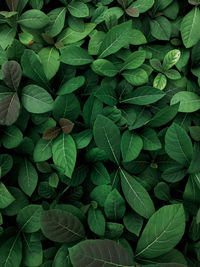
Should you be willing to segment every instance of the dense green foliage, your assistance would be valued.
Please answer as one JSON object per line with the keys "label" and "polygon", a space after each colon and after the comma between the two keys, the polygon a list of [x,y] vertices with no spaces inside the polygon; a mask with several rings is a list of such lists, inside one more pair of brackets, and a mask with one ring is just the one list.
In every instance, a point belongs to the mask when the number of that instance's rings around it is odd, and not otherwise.
{"label": "dense green foliage", "polygon": [[0,1],[0,267],[145,267],[200,267],[200,90],[200,0],[18,0]]}

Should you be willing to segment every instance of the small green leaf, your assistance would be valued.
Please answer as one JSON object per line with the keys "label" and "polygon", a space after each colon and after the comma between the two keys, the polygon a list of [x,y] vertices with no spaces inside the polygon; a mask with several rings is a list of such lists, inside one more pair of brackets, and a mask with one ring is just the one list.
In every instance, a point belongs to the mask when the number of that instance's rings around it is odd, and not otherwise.
{"label": "small green leaf", "polygon": [[121,138],[120,136],[120,132],[117,126],[109,119],[101,115],[98,115],[96,120],[94,124],[94,138],[96,143],[99,148],[104,150],[112,161],[119,165],[120,157],[120,142]]}
{"label": "small green leaf", "polygon": [[99,209],[95,209],[92,207],[91,206],[88,212],[88,224],[91,231],[100,236],[104,236],[105,232],[105,218],[101,210]]}
{"label": "small green leaf", "polygon": [[190,134],[193,139],[194,140],[198,142],[199,140],[200,142],[200,126],[192,126],[188,129],[190,130]]}
{"label": "small green leaf", "polygon": [[31,162],[26,159],[24,159],[20,166],[18,177],[18,183],[20,187],[23,191],[23,192],[29,196],[31,196],[33,193],[37,185],[38,181],[38,175],[34,167]]}
{"label": "small green leaf", "polygon": [[144,84],[148,82],[148,76],[147,72],[143,69],[142,68],[138,68],[134,70],[128,70],[122,73],[122,74],[127,81],[132,85],[135,86],[139,86]]}
{"label": "small green leaf", "polygon": [[121,71],[127,69],[136,69],[140,67],[144,62],[145,61],[146,53],[145,51],[135,51],[137,52],[133,52],[130,56],[128,56],[123,65]]}
{"label": "small green leaf", "polygon": [[94,61],[93,62],[91,66],[92,70],[98,74],[101,75],[111,77],[115,76],[118,72],[118,71],[114,64],[111,62],[105,59],[98,59]]}
{"label": "small green leaf", "polygon": [[73,92],[84,85],[85,81],[85,77],[83,76],[78,76],[76,77],[75,77],[65,82],[59,89],[57,93],[59,95],[63,95],[68,94]]}
{"label": "small green leaf", "polygon": [[162,90],[166,87],[167,83],[167,79],[165,75],[161,73],[159,73],[155,78],[153,82],[153,87],[157,88],[158,89]]}
{"label": "small green leaf", "polygon": [[4,133],[1,140],[2,140],[3,145],[8,149],[11,149],[16,147],[21,143],[23,139],[23,135],[21,131],[15,126],[8,126],[10,127],[6,127],[3,132]]}
{"label": "small green leaf", "polygon": [[125,131],[122,136],[121,142],[121,146],[122,156],[124,162],[129,162],[137,158],[139,155],[141,151],[143,146],[143,142],[140,136],[136,134],[132,133],[129,131]]}
{"label": "small green leaf", "polygon": [[75,17],[82,18],[89,16],[89,10],[87,6],[87,5],[82,2],[78,1],[74,1],[74,0],[70,2],[67,7],[68,7],[68,9],[71,15]]}
{"label": "small green leaf", "polygon": [[143,149],[145,150],[152,151],[161,149],[162,146],[160,141],[158,137],[157,136],[156,131],[150,128],[147,127],[143,129],[140,135],[142,137],[143,143]]}
{"label": "small green leaf", "polygon": [[22,74],[21,66],[20,66],[18,62],[12,60],[4,63],[2,67],[2,73],[3,79],[6,85],[11,88],[17,91],[17,90],[19,86]]}
{"label": "small green leaf", "polygon": [[10,205],[15,199],[12,195],[7,189],[5,185],[2,183],[0,183],[0,209],[3,209]]}
{"label": "small green leaf", "polygon": [[137,8],[139,13],[143,13],[150,9],[153,5],[154,4],[154,0],[137,0],[133,2],[130,6],[132,8]]}
{"label": "small green leaf", "polygon": [[158,40],[169,40],[171,36],[172,28],[171,24],[169,20],[163,16],[160,16],[150,21],[150,25],[151,31],[152,36]]}
{"label": "small green leaf", "polygon": [[72,177],[72,173],[73,173],[76,161],[77,153],[76,147],[73,138],[69,135],[63,133],[59,136],[53,141],[52,150],[54,164],[62,169],[64,174],[70,178]]}
{"label": "small green leaf", "polygon": [[181,52],[179,50],[175,49],[170,51],[165,55],[163,62],[163,66],[162,64],[164,71],[168,70],[175,65],[177,65],[175,64],[179,61],[181,54]]}

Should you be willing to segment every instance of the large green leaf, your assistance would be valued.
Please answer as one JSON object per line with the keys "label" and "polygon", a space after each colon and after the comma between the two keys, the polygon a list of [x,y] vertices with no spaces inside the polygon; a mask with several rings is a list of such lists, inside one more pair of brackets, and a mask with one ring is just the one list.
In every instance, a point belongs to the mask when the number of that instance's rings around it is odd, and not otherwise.
{"label": "large green leaf", "polygon": [[165,136],[165,149],[168,155],[173,159],[183,165],[188,166],[190,163],[192,159],[193,152],[193,148],[191,140],[187,134],[187,133],[182,127],[175,123],[173,123],[168,129]]}
{"label": "large green leaf", "polygon": [[163,62],[163,68],[164,70],[168,70],[176,64],[179,60],[180,59],[181,53],[178,49],[176,49],[169,51],[165,56]]}
{"label": "large green leaf", "polygon": [[154,213],[146,225],[138,242],[136,250],[136,257],[141,258],[154,258],[166,253],[170,251],[174,247],[175,247],[182,237],[185,229],[185,215],[183,207],[181,204],[174,204],[170,205],[164,206]]}
{"label": "large green leaf", "polygon": [[28,85],[22,89],[22,103],[27,111],[38,114],[45,113],[52,110],[53,108],[53,100],[50,94],[44,89],[36,85],[31,84],[33,85]]}
{"label": "large green leaf", "polygon": [[59,53],[55,48],[51,47],[48,47],[41,49],[39,53],[38,54],[39,56],[44,69],[44,72],[46,76],[49,80],[54,77],[58,70],[60,65],[59,57]]}
{"label": "large green leaf", "polygon": [[189,48],[193,46],[200,40],[199,33],[200,15],[200,11],[198,7],[195,7],[184,17],[181,23],[181,27],[180,29],[183,42],[186,48]]}
{"label": "large green leaf", "polygon": [[40,29],[46,26],[49,22],[50,21],[48,16],[43,12],[39,10],[35,9],[32,9],[25,12],[19,17],[18,22],[20,24],[26,27],[33,29]]}
{"label": "large green leaf", "polygon": [[79,241],[85,237],[85,231],[83,226],[77,217],[76,217],[70,213],[65,211],[54,209],[56,210],[52,210],[44,211],[41,216],[41,229],[44,235],[49,239],[56,242],[64,243],[69,243],[77,241]]}
{"label": "large green leaf", "polygon": [[96,120],[94,124],[94,138],[96,143],[99,148],[104,150],[112,161],[119,165],[120,157],[120,142],[121,138],[120,136],[120,132],[118,128],[111,120],[107,118],[102,115],[98,115]]}
{"label": "large green leaf", "polygon": [[88,54],[87,50],[84,49],[76,46],[68,46],[70,47],[65,47],[61,49],[61,52],[60,61],[66,64],[74,66],[79,66],[88,64],[92,62],[93,60],[93,58]]}
{"label": "large green leaf", "polygon": [[121,103],[126,103],[140,105],[146,105],[154,103],[161,99],[163,96],[164,98],[165,93],[164,93],[158,89],[155,88],[150,86],[142,86],[144,87],[140,87],[134,90],[133,91],[131,94],[127,95],[125,99],[121,100]]}
{"label": "large green leaf", "polygon": [[54,164],[60,168],[64,174],[70,178],[72,177],[72,173],[73,173],[76,161],[77,153],[76,147],[75,143],[73,139],[70,135],[67,135],[63,133],[53,141],[52,150]]}
{"label": "large green leaf", "polygon": [[18,183],[20,187],[23,191],[23,192],[29,196],[31,196],[33,193],[37,185],[38,181],[38,176],[37,172],[32,164],[29,160],[25,159],[24,159],[20,166],[18,177]]}
{"label": "large green leaf", "polygon": [[0,246],[0,266],[5,267],[11,267],[11,266],[15,267],[19,267],[21,266],[22,256],[22,244],[21,239],[19,234],[15,235],[2,243]]}
{"label": "large green leaf", "polygon": [[194,112],[200,109],[200,96],[195,93],[187,91],[181,91],[177,93],[172,97],[170,104],[172,105],[178,103],[180,104],[179,107],[178,111],[181,112],[187,113]]}
{"label": "large green leaf", "polygon": [[115,53],[123,47],[129,43],[129,36],[131,33],[131,29],[132,29],[131,25],[131,21],[127,21],[129,22],[125,22],[114,27],[106,34],[105,38],[102,43],[99,50],[99,57],[102,58],[103,58]]}
{"label": "large green leaf", "polygon": [[155,211],[154,204],[145,188],[134,178],[126,172],[124,170],[120,169],[121,182],[122,190],[124,194],[125,198],[132,209],[140,215],[146,218],[149,218]]}
{"label": "large green leaf", "polygon": [[132,133],[129,131],[125,131],[122,136],[121,145],[122,157],[124,162],[129,162],[133,160],[138,157],[141,151],[143,146],[143,142],[141,137],[139,135]]}
{"label": "large green leaf", "polygon": [[[74,267],[86,266],[89,265],[94,266],[98,264],[99,267],[119,266],[128,267],[132,267],[133,265],[133,260],[129,253],[120,245],[117,243],[111,240],[87,240],[82,242],[81,242],[69,249],[70,258]],[[107,251],[110,253],[105,253],[105,251]]]}

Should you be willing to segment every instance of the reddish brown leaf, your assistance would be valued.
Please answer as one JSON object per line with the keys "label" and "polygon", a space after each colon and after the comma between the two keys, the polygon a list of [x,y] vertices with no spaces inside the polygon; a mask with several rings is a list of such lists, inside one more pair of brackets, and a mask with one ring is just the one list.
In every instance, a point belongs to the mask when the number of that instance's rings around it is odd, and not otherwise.
{"label": "reddish brown leaf", "polygon": [[3,98],[0,102],[0,124],[3,125],[10,125],[14,123],[17,119],[19,115],[20,105],[19,99],[17,93],[13,93]]}
{"label": "reddish brown leaf", "polygon": [[74,123],[67,119],[63,118],[62,117],[59,121],[60,127],[61,125],[62,130],[65,134],[69,134],[72,130],[74,126]]}
{"label": "reddish brown leaf", "polygon": [[18,4],[19,0],[6,0],[6,2],[11,12],[12,11],[16,11],[17,9]]}
{"label": "reddish brown leaf", "polygon": [[12,60],[4,63],[2,67],[2,72],[3,80],[7,86],[11,88],[16,90],[18,89],[22,74],[21,66],[20,66],[18,62]]}
{"label": "reddish brown leaf", "polygon": [[52,139],[56,138],[60,132],[60,128],[56,126],[52,127],[46,130],[43,134],[42,138],[45,139],[49,140]]}
{"label": "reddish brown leaf", "polygon": [[139,12],[137,8],[127,8],[126,11],[127,14],[132,17],[139,17]]}

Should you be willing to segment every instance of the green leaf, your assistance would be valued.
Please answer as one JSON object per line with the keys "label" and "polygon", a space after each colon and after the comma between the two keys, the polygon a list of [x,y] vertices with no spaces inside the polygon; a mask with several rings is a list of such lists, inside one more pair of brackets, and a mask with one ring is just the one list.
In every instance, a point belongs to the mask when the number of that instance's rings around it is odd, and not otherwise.
{"label": "green leaf", "polygon": [[105,85],[100,86],[96,91],[94,95],[95,96],[104,103],[110,106],[115,106],[117,104],[116,95],[116,94],[113,88],[109,85],[105,84]]}
{"label": "green leaf", "polygon": [[194,7],[188,14],[183,17],[183,20],[182,20],[180,29],[183,42],[186,48],[189,48],[195,45],[196,45],[200,38],[199,37],[199,33],[200,15],[200,9],[199,11],[198,7]]}
{"label": "green leaf", "polygon": [[44,72],[43,67],[40,61],[39,57],[34,51],[26,49],[23,54],[21,60],[21,64],[23,69],[23,73],[28,77],[36,82],[43,87],[49,89],[49,82]]}
{"label": "green leaf", "polygon": [[9,126],[4,129],[2,139],[1,139],[4,146],[5,147],[8,149],[11,149],[16,147],[21,143],[23,139],[23,135],[21,131],[15,126]]}
{"label": "green leaf", "polygon": [[54,103],[53,111],[53,115],[54,117],[57,121],[61,118],[66,118],[73,121],[74,120],[77,118],[80,112],[80,104],[77,98],[74,94],[67,94],[69,95],[59,96],[57,97]]}
{"label": "green leaf", "polygon": [[33,85],[28,85],[22,89],[22,103],[26,110],[29,112],[37,114],[45,113],[52,110],[53,108],[53,100],[51,96],[46,90],[39,86],[32,84]]}
{"label": "green leaf", "polygon": [[171,36],[172,28],[171,24],[169,20],[163,16],[160,16],[150,21],[150,27],[152,36],[158,40],[169,40]]}
{"label": "green leaf", "polygon": [[[0,124],[3,125],[12,125],[17,119],[19,115],[20,108],[20,104],[19,99],[17,93],[5,92],[5,95],[3,99],[0,99]],[[1,91],[0,93],[1,95]]]}
{"label": "green leaf", "polygon": [[112,190],[112,189],[111,185],[99,185],[94,188],[90,194],[90,198],[95,201],[97,202],[100,207],[104,207],[104,204],[106,199],[108,195]]}
{"label": "green leaf", "polygon": [[93,128],[94,134],[94,138],[95,142],[99,148],[104,150],[112,161],[119,165],[120,157],[120,142],[121,138],[120,136],[120,132],[118,128],[111,120],[107,118],[102,115],[98,115],[96,120],[94,124],[94,130]]}
{"label": "green leaf", "polygon": [[192,159],[193,152],[193,148],[191,140],[184,129],[182,127],[175,123],[173,123],[168,129],[165,136],[165,149],[168,155],[173,159],[183,165],[188,166],[190,163]]}
{"label": "green leaf", "polygon": [[136,89],[124,99],[120,102],[122,103],[126,103],[138,105],[146,105],[154,103],[161,99],[163,96],[164,98],[165,93],[164,93],[158,89],[155,88],[150,86],[144,86]]}
{"label": "green leaf", "polygon": [[123,65],[121,71],[127,69],[136,69],[140,67],[144,62],[145,61],[146,53],[145,51],[137,51],[132,53],[130,54],[132,55],[128,56]]}
{"label": "green leaf", "polygon": [[49,140],[39,139],[34,148],[33,155],[34,162],[40,162],[45,161],[51,158],[52,154],[52,140]]}
{"label": "green leaf", "polygon": [[21,65],[20,67],[19,63],[13,60],[12,60],[4,63],[2,67],[2,77],[6,85],[11,88],[17,91],[17,90],[19,86],[22,74]]}
{"label": "green leaf", "polygon": [[138,135],[129,131],[125,131],[122,136],[121,142],[121,146],[122,156],[124,162],[129,162],[137,158],[142,150],[143,144],[142,138]]}
{"label": "green leaf", "polygon": [[1,25],[0,30],[0,46],[4,49],[6,49],[13,41],[16,34],[16,27],[11,27],[7,25]]}
{"label": "green leaf", "polygon": [[46,47],[42,49],[41,49],[39,53],[38,54],[39,56],[44,69],[44,72],[48,80],[52,79],[56,74],[59,68],[60,64],[59,57],[59,53],[55,48],[51,47]]}
{"label": "green leaf", "polygon": [[83,39],[87,36],[92,32],[96,25],[93,23],[85,23],[84,26],[84,30],[81,32],[74,30],[69,27],[64,30],[58,37],[58,41],[63,43],[65,45],[69,44],[73,44]]}
{"label": "green leaf", "polygon": [[74,0],[70,2],[67,7],[68,7],[68,9],[71,15],[75,17],[82,18],[89,16],[89,10],[87,6],[87,5],[82,2],[78,1],[74,1]]}
{"label": "green leaf", "polygon": [[24,159],[20,166],[19,170],[18,179],[18,183],[23,192],[29,196],[31,196],[33,193],[37,185],[38,181],[38,176],[37,172],[31,162],[26,159]]}
{"label": "green leaf", "polygon": [[12,266],[15,267],[19,267],[21,266],[22,256],[22,243],[20,237],[18,233],[15,237],[15,235],[11,237],[2,243],[0,247],[0,266],[4,267],[8,267]]}
{"label": "green leaf", "polygon": [[35,9],[32,9],[25,12],[19,17],[18,22],[20,24],[26,27],[33,29],[40,29],[45,27],[50,21],[49,17],[43,12],[39,10]]}
{"label": "green leaf", "polygon": [[94,164],[91,171],[90,178],[93,183],[93,184],[98,185],[109,184],[110,182],[110,177],[108,172],[104,165],[100,162],[98,162]]}
{"label": "green leaf", "polygon": [[7,189],[5,185],[2,183],[0,183],[0,209],[3,209],[10,205],[15,199],[12,195]]}
{"label": "green leaf", "polygon": [[175,80],[181,79],[181,75],[178,71],[174,69],[170,69],[170,70],[164,72],[164,73],[167,77],[168,79]]}
{"label": "green leaf", "polygon": [[57,93],[59,95],[63,95],[71,93],[83,86],[85,82],[85,77],[83,76],[79,76],[72,78],[64,83],[59,89]]}
{"label": "green leaf", "polygon": [[131,45],[141,45],[147,43],[146,37],[145,36],[140,30],[136,29],[132,29],[131,32],[131,33],[129,37],[129,41]]}
{"label": "green leaf", "polygon": [[176,246],[182,237],[185,229],[185,215],[183,207],[181,204],[173,204],[171,205],[164,206],[154,213],[146,225],[138,242],[136,250],[136,257],[145,258],[154,258],[164,254],[168,252]]}
{"label": "green leaf", "polygon": [[148,126],[153,127],[159,127],[164,125],[172,120],[177,115],[179,107],[179,104],[173,104],[175,105],[168,106],[168,105],[160,110],[153,116],[148,124]]}
{"label": "green leaf", "polygon": [[27,266],[38,266],[42,264],[43,260],[43,253],[41,241],[32,242],[30,239],[31,239],[31,237],[27,235],[23,235],[23,250],[24,248],[23,255],[23,263]]}
{"label": "green leaf", "polygon": [[118,71],[114,64],[111,62],[105,59],[98,59],[94,61],[93,62],[91,66],[92,70],[98,74],[101,75],[110,77],[114,77],[118,72]]}
{"label": "green leaf", "polygon": [[117,189],[113,189],[108,195],[105,201],[104,206],[104,211],[108,219],[118,221],[116,220],[122,219],[125,213],[126,208],[124,199],[123,198],[120,194]]}
{"label": "green leaf", "polygon": [[143,218],[136,213],[132,211],[128,211],[130,212],[127,212],[123,218],[123,221],[124,225],[128,231],[136,235],[137,236],[139,236],[141,230],[143,225]]}
{"label": "green leaf", "polygon": [[91,141],[93,137],[93,133],[92,130],[88,129],[87,129],[83,131],[78,133],[79,134],[74,135],[74,139],[76,144],[77,149],[81,149],[87,147]]}
{"label": "green leaf", "polygon": [[89,227],[91,231],[95,233],[95,234],[100,236],[104,236],[105,232],[105,218],[101,210],[99,209],[95,209],[92,207],[91,206],[88,212],[88,219],[87,217]]}
{"label": "green leaf", "polygon": [[137,8],[139,12],[139,13],[143,13],[150,9],[153,5],[154,4],[154,0],[137,0],[133,2],[130,6],[130,8]]}
{"label": "green leaf", "polygon": [[51,240],[55,242],[64,243],[68,243],[75,242],[79,241],[85,237],[85,231],[82,224],[81,223],[77,217],[68,212],[56,209],[53,210],[43,211],[41,217],[41,229],[44,236]]}
{"label": "green leaf", "polygon": [[176,49],[169,51],[165,56],[163,62],[163,68],[165,71],[168,70],[175,65],[177,65],[175,64],[179,61],[181,54],[181,52],[177,49]]}
{"label": "green leaf", "polygon": [[158,137],[157,136],[156,131],[150,128],[147,127],[143,129],[140,135],[141,135],[143,142],[143,149],[145,150],[152,151],[161,149],[162,146],[160,141]]}
{"label": "green leaf", "polygon": [[167,83],[167,79],[165,75],[161,73],[159,73],[155,78],[153,82],[153,87],[158,89],[162,90],[166,87]]}
{"label": "green leaf", "polygon": [[196,142],[200,141],[200,126],[191,126],[189,129],[191,137],[194,139],[192,140],[198,141]]}
{"label": "green leaf", "polygon": [[102,43],[99,50],[99,57],[102,58],[103,58],[115,53],[121,49],[121,48],[129,43],[129,36],[131,33],[131,21],[128,21],[113,27],[106,35],[105,38]]}
{"label": "green leaf", "polygon": [[8,154],[1,154],[0,157],[0,165],[1,173],[0,177],[2,177],[6,175],[12,168],[13,164],[13,158]]}
{"label": "green leaf", "polygon": [[79,47],[73,46],[68,46],[70,47],[65,47],[61,49],[61,52],[60,61],[66,64],[74,66],[79,66],[88,64],[92,62],[93,60],[93,59],[88,53],[85,49]]}
{"label": "green leaf", "polygon": [[32,233],[37,232],[40,228],[40,217],[42,210],[42,206],[40,205],[33,204],[25,207],[18,212],[17,218],[16,220],[19,227],[20,227],[20,231],[24,232],[25,233]]}
{"label": "green leaf", "polygon": [[53,141],[52,150],[54,164],[62,169],[64,174],[70,178],[72,177],[72,173],[73,173],[76,161],[77,153],[76,147],[75,143],[73,139],[70,135],[67,135],[63,133]]}
{"label": "green leaf", "polygon": [[[70,258],[74,267],[77,267],[91,265],[91,266],[95,264],[101,267],[108,265],[109,266],[118,266],[129,267],[133,266],[133,260],[129,253],[120,245],[117,243],[111,240],[86,240],[82,242],[81,242],[69,249]],[[105,250],[110,252],[109,253],[107,256],[104,252]]]}
{"label": "green leaf", "polygon": [[6,0],[6,3],[11,11],[16,11],[17,9],[18,4],[19,0]]}
{"label": "green leaf", "polygon": [[54,37],[58,35],[62,30],[64,26],[66,13],[66,8],[64,7],[60,7],[62,8],[57,8],[50,11],[47,15],[48,16],[50,20],[49,24],[45,27],[45,31],[49,36]]}
{"label": "green leaf", "polygon": [[144,84],[148,82],[148,76],[147,72],[143,69],[142,68],[138,68],[134,70],[128,70],[122,73],[122,74],[127,81],[132,85],[135,86],[139,86]]}
{"label": "green leaf", "polygon": [[192,92],[186,91],[181,91],[177,93],[172,97],[170,104],[172,105],[178,103],[180,103],[178,112],[191,113],[197,111],[200,109],[200,96]]}
{"label": "green leaf", "polygon": [[154,204],[145,188],[134,178],[128,174],[128,173],[121,169],[120,170],[121,182],[122,190],[124,194],[126,200],[130,206],[134,211],[140,215],[145,218],[149,218],[155,211]]}

